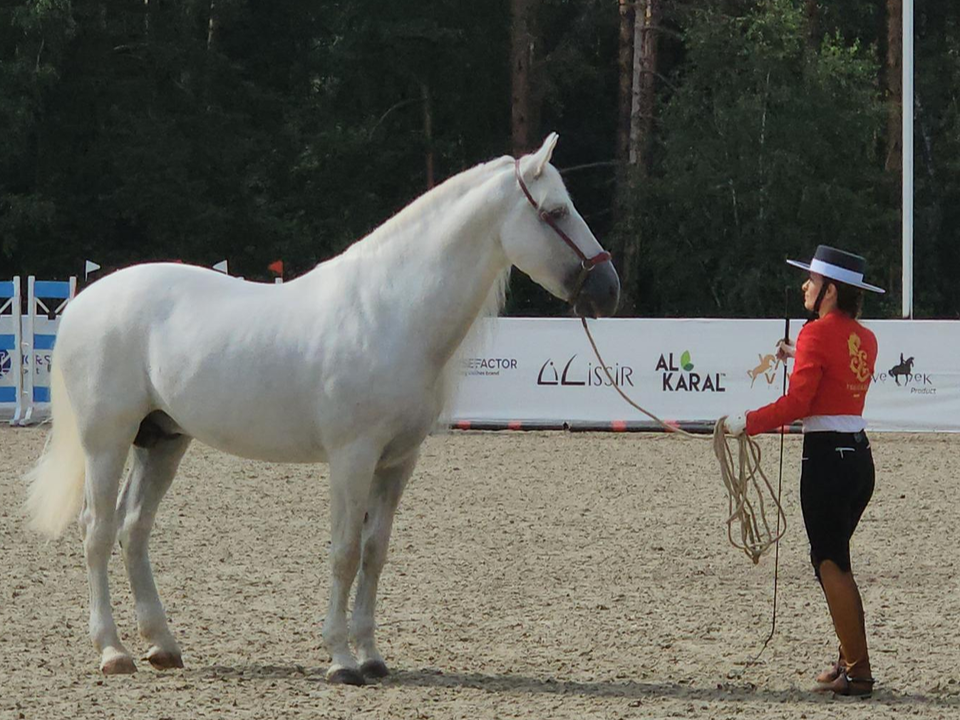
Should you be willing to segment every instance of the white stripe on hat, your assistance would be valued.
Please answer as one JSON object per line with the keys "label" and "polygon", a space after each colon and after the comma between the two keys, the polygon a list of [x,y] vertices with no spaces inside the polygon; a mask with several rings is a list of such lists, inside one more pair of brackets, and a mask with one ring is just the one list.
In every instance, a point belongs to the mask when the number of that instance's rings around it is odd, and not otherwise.
{"label": "white stripe on hat", "polygon": [[818,259],[813,259],[810,264],[810,271],[848,284],[857,285],[863,284],[863,274],[822,261]]}

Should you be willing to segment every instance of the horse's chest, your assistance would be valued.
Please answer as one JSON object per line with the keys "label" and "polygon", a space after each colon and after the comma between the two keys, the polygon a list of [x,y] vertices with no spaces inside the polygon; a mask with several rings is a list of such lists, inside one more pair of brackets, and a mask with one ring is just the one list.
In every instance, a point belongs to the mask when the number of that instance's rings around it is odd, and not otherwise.
{"label": "horse's chest", "polygon": [[385,426],[387,441],[382,452],[382,463],[391,464],[403,460],[416,450],[435,426],[440,410],[439,403],[432,398],[421,397],[418,403],[407,406],[405,410],[390,415],[383,419],[387,421]]}

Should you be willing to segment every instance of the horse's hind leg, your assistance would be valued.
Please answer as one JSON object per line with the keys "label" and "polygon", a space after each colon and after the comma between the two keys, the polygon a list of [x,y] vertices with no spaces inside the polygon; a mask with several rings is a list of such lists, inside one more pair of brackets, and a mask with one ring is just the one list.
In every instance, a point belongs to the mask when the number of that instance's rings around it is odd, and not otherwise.
{"label": "horse's hind leg", "polygon": [[159,504],[171,484],[180,462],[190,442],[188,436],[176,436],[160,440],[147,447],[135,447],[132,467],[118,505],[120,516],[120,541],[125,565],[134,597],[139,632],[149,645],[146,658],[156,669],[183,668],[181,651],[168,626],[164,609],[155,584],[148,552],[148,543]]}
{"label": "horse's hind leg", "polygon": [[330,599],[323,627],[323,640],[333,660],[326,674],[329,682],[359,685],[365,684],[363,676],[348,644],[348,628],[346,614],[350,592],[360,559],[361,530],[370,488],[380,449],[355,446],[340,451],[330,459],[331,569]]}
{"label": "horse's hind leg", "polygon": [[385,677],[389,671],[377,648],[374,635],[376,600],[379,579],[385,562],[395,513],[402,494],[418,459],[415,455],[402,464],[381,470],[376,473],[370,493],[366,517],[363,526],[361,563],[351,627],[351,636],[357,651],[361,671],[365,677]]}
{"label": "horse's hind leg", "polygon": [[108,562],[117,536],[116,505],[119,484],[129,445],[125,442],[110,449],[87,450],[84,504],[80,520],[90,593],[90,609],[89,632],[95,647],[101,654],[100,670],[105,674],[119,674],[136,672],[135,662],[120,641],[111,607],[108,577]]}

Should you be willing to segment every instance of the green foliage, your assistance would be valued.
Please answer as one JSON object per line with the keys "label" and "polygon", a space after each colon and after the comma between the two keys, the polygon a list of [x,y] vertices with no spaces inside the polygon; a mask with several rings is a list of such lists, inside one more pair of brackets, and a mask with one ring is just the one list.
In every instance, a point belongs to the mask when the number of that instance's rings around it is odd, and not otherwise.
{"label": "green foliage", "polygon": [[915,137],[915,303],[918,315],[958,318],[960,314],[960,198],[960,5],[950,0],[933,0],[919,7],[916,20]]}
{"label": "green foliage", "polygon": [[642,303],[656,315],[780,315],[783,287],[797,288],[804,280],[782,262],[787,257],[809,257],[818,243],[837,245],[866,254],[876,278],[894,252],[895,220],[887,203],[877,143],[884,115],[876,93],[877,62],[856,43],[846,45],[839,36],[825,37],[819,49],[808,46],[801,8],[787,0],[768,0],[750,8],[744,15],[730,16],[711,8],[697,11],[684,39],[688,56],[675,81],[678,88],[664,109],[657,172],[635,197],[644,240],[640,268],[645,274]]}
{"label": "green foliage", "polygon": [[43,122],[46,99],[59,82],[59,68],[65,48],[74,36],[75,28],[69,0],[43,0],[0,10],[0,152],[0,259],[13,257],[18,248],[44,244],[55,228],[56,202],[44,193],[36,181],[35,170],[39,152],[38,128]]}
{"label": "green foliage", "polygon": [[[0,278],[20,273],[59,278],[78,272],[87,257],[109,268],[146,260],[178,258],[207,266],[228,257],[232,270],[251,278],[267,278],[266,265],[280,257],[293,275],[345,249],[427,189],[427,156],[432,157],[436,181],[510,150],[510,2],[330,0],[105,1],[23,0],[0,4]],[[886,43],[885,0],[821,0],[815,34],[808,25],[802,0],[728,0],[664,4],[655,148],[649,174],[616,173],[608,163],[616,152],[618,10],[612,0],[538,0],[532,88],[541,136],[554,129],[562,135],[556,158],[579,208],[605,246],[640,236],[638,313],[650,315],[779,315],[782,289],[802,280],[782,259],[808,256],[820,241],[861,251],[869,257],[871,278],[895,292],[867,307],[868,315],[897,314],[900,279],[899,178],[884,171],[887,110],[881,84]],[[960,201],[960,10],[953,0],[932,0],[917,9],[917,108],[916,305],[920,315],[956,316],[960,310]],[[514,314],[558,314],[568,310],[517,273],[507,309]]]}

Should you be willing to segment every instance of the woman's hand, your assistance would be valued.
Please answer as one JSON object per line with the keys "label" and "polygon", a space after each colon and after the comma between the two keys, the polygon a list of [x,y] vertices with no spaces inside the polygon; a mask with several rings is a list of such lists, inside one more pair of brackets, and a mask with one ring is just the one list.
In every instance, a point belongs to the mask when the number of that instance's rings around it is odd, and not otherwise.
{"label": "woman's hand", "polygon": [[777,344],[777,359],[781,361],[785,361],[789,358],[795,357],[796,351],[796,345],[787,340],[780,339]]}
{"label": "woman's hand", "polygon": [[746,413],[739,413],[732,415],[726,416],[724,420],[724,426],[723,428],[726,434],[734,436],[738,436],[744,432],[746,427]]}

